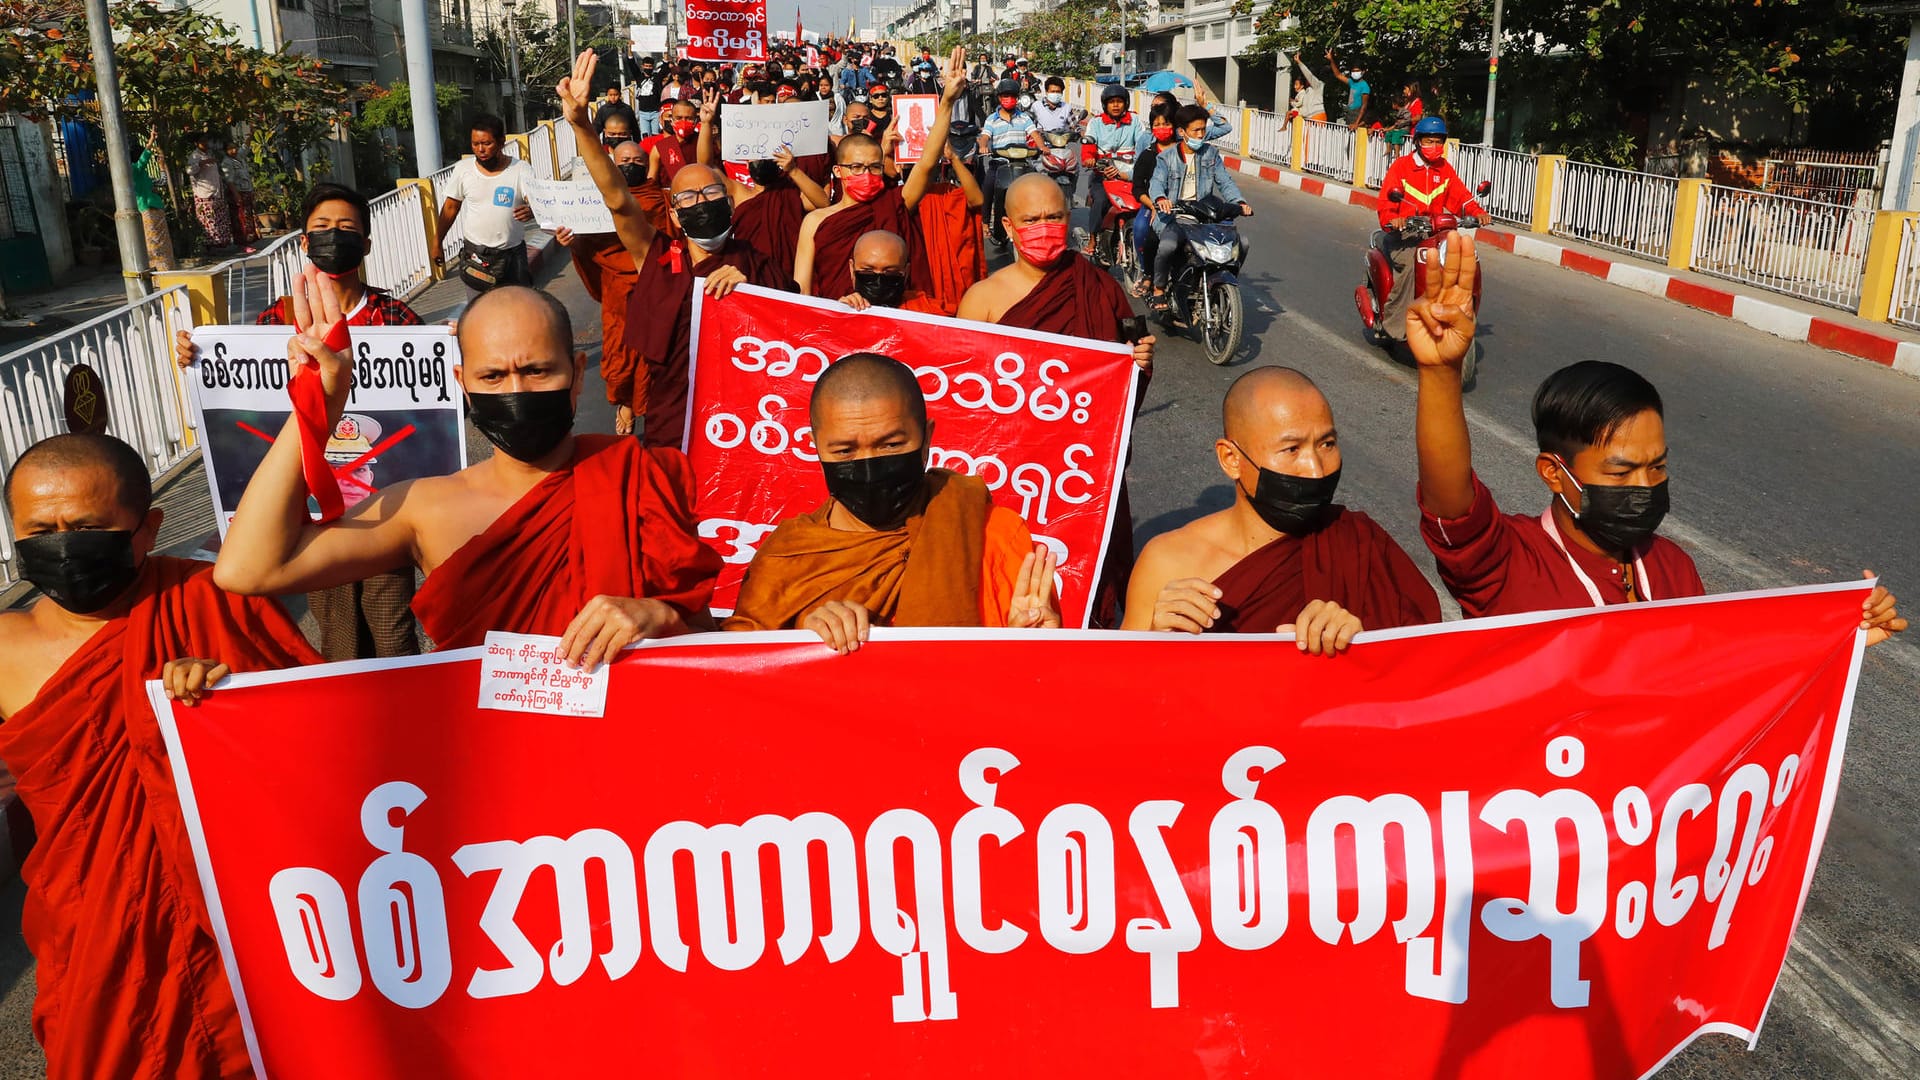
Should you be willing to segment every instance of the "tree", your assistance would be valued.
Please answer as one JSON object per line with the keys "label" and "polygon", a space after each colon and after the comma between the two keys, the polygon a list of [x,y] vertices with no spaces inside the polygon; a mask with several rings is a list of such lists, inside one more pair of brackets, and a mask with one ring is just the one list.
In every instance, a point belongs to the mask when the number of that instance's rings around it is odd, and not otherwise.
{"label": "tree", "polygon": [[[1052,8],[1025,13],[1012,28],[1002,28],[999,35],[1003,45],[1016,48],[1029,57],[1035,70],[1067,77],[1090,77],[1097,73],[1097,58],[1100,46],[1118,41],[1120,35],[1119,14],[1110,0],[1065,0]],[[1145,28],[1138,18],[1129,13],[1128,35],[1136,36]]]}
{"label": "tree", "polygon": [[[534,4],[519,3],[512,16],[519,44],[519,64],[527,121],[560,115],[554,92],[558,81],[571,72],[575,57],[569,54],[566,28]],[[601,51],[600,84],[592,89],[597,94],[620,81],[616,62],[625,50],[611,27],[593,24],[584,12],[575,11],[575,38],[580,48]],[[478,62],[480,78],[504,81],[511,79],[510,42],[502,23],[496,23],[477,36],[476,47],[482,52]],[[511,104],[506,104],[507,114],[511,121]]]}

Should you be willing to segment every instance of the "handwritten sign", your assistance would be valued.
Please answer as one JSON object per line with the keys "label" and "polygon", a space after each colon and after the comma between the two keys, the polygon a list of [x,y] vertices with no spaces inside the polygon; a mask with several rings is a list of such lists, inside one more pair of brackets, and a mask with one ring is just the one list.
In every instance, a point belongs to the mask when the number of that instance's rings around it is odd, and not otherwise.
{"label": "handwritten sign", "polygon": [[895,98],[895,122],[900,141],[896,150],[895,160],[902,164],[917,162],[922,155],[929,133],[933,126],[937,97],[933,95],[908,95]]}
{"label": "handwritten sign", "polygon": [[689,0],[685,5],[686,44],[682,48],[682,56],[693,60],[724,63],[765,60],[768,36],[765,0]]}
{"label": "handwritten sign", "polygon": [[639,54],[661,54],[667,51],[667,27],[663,25],[631,25],[629,29],[633,53]]}
{"label": "handwritten sign", "polygon": [[[325,453],[349,507],[381,488],[403,480],[450,474],[466,467],[466,442],[462,427],[464,396],[452,373],[460,358],[458,343],[449,326],[353,327],[354,377],[346,408],[328,442]],[[289,416],[287,343],[294,330],[287,326],[205,326],[192,331],[200,355],[185,378],[201,435],[201,449],[219,529],[223,537],[243,491]]]}
{"label": "handwritten sign", "polygon": [[785,146],[797,157],[826,153],[828,149],[828,104],[825,100],[767,105],[727,105],[722,114],[722,148],[724,161],[741,163],[773,157]]}
{"label": "handwritten sign", "polygon": [[589,179],[573,180],[529,180],[526,185],[526,197],[539,225],[550,232],[564,226],[577,234],[610,233],[615,230],[610,211],[594,182]]}
{"label": "handwritten sign", "polygon": [[478,706],[482,709],[581,717],[604,717],[608,684],[608,668],[603,663],[591,671],[567,665],[559,648],[561,638],[491,631],[486,636],[481,657]]}

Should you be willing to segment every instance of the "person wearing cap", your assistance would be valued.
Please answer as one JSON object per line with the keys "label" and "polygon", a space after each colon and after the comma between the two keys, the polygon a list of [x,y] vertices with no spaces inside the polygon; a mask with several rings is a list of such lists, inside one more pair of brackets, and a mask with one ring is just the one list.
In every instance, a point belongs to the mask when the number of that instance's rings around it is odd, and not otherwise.
{"label": "person wearing cap", "polygon": [[636,138],[644,138],[661,134],[661,87],[662,79],[651,56],[640,59],[639,78],[634,85],[634,109],[637,115]]}
{"label": "person wearing cap", "polygon": [[1089,182],[1089,202],[1092,214],[1086,250],[1091,253],[1100,226],[1111,206],[1111,200],[1101,179],[1129,179],[1132,163],[1138,156],[1138,143],[1143,137],[1151,139],[1151,134],[1141,120],[1129,110],[1130,93],[1118,83],[1105,85],[1101,93],[1101,111],[1087,122],[1084,162],[1089,169],[1096,167],[1099,155],[1107,155],[1110,159],[1099,176]]}
{"label": "person wearing cap", "polygon": [[908,79],[904,93],[912,95],[937,95],[940,91],[940,82],[935,76],[935,68],[931,60],[922,60],[915,64],[913,75]]}

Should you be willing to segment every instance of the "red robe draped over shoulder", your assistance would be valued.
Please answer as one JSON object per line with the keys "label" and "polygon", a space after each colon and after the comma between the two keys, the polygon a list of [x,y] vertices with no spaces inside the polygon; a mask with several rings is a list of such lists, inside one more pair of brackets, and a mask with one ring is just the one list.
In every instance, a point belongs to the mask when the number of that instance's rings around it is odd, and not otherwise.
{"label": "red robe draped over shoulder", "polygon": [[572,464],[550,474],[490,525],[427,575],[412,604],[423,629],[440,649],[480,645],[489,630],[560,636],[587,601],[598,595],[662,600],[689,614],[706,611],[721,564],[718,554],[698,538],[693,510],[693,478],[689,462],[678,449],[647,449],[628,436],[576,435]]}
{"label": "red robe draped over shoulder", "polygon": [[740,268],[748,283],[772,289],[791,291],[795,288],[786,267],[771,262],[763,253],[735,239],[718,254],[707,255],[683,241],[657,233],[629,300],[628,345],[648,366],[648,393],[642,437],[646,447],[681,448],[688,405],[688,376],[694,280],[728,264]]}
{"label": "red robe draped over shoulder", "polygon": [[734,214],[734,238],[759,251],[776,267],[791,268],[795,262],[799,232],[807,212],[801,191],[790,181],[783,180],[736,206]]}
{"label": "red robe draped over shoulder", "polygon": [[1329,600],[1358,615],[1364,629],[1373,630],[1440,622],[1441,612],[1436,592],[1402,548],[1368,515],[1335,505],[1332,520],[1320,530],[1302,537],[1283,536],[1246,556],[1213,581],[1223,594],[1218,603],[1222,615],[1209,630],[1224,633],[1268,633],[1293,622],[1309,601]]}
{"label": "red robe draped over shoulder", "polygon": [[931,283],[928,293],[937,300],[945,315],[954,315],[966,290],[986,276],[980,213],[968,208],[966,192],[955,183],[936,182],[931,184],[917,207]]}
{"label": "red robe draped over shoulder", "polygon": [[210,564],[154,555],[143,566],[131,612],[102,626],[51,677],[34,700],[0,725],[0,758],[18,779],[18,795],[33,817],[39,840],[21,868],[27,891],[22,929],[37,964],[33,1030],[45,1050],[50,1079],[177,1080],[252,1076],[235,1002],[214,940],[161,731],[143,686],[172,658],[214,658],[239,671],[271,670],[322,661],[275,600],[227,594],[213,586]]}
{"label": "red robe draped over shoulder", "polygon": [[907,206],[901,187],[888,187],[869,203],[855,203],[823,219],[814,233],[813,263],[810,287],[812,295],[835,300],[854,291],[850,265],[854,245],[860,236],[875,229],[890,231],[904,238],[908,246],[910,287],[925,292],[932,292],[932,280],[917,214]]}

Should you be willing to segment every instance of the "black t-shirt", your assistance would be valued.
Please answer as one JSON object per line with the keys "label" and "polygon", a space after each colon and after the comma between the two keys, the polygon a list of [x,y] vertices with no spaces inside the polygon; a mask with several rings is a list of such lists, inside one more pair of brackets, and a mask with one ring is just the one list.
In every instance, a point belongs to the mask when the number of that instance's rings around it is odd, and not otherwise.
{"label": "black t-shirt", "polygon": [[635,87],[636,101],[636,110],[642,113],[658,113],[660,106],[660,81],[657,74],[648,74],[642,73]]}
{"label": "black t-shirt", "polygon": [[1132,188],[1135,199],[1145,205],[1149,202],[1148,194],[1157,159],[1158,150],[1156,146],[1136,156],[1132,179]]}

